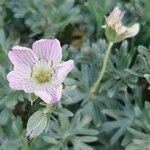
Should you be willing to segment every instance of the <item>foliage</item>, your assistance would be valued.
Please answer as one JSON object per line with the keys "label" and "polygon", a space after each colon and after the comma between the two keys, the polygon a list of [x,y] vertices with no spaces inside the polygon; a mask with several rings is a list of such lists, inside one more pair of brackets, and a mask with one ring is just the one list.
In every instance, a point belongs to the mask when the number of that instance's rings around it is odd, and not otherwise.
{"label": "foliage", "polygon": [[[150,149],[150,99],[149,95],[150,73],[150,48],[149,46],[150,32],[149,28],[150,24],[150,1],[148,0],[91,0],[10,0],[0,0],[0,10],[1,14],[0,21],[0,150],[37,150],[41,149],[48,150],[100,150],[146,150]],[[74,59],[75,63],[75,68],[66,79],[64,83],[62,100],[59,103],[49,107],[41,103],[41,99],[32,96],[21,91],[13,91],[9,86],[6,78],[7,74],[12,68],[11,64],[8,58],[8,52],[12,46],[17,44],[30,47],[31,43],[36,40],[42,38],[56,38],[61,41],[63,52],[63,60]],[[90,94],[91,87],[95,82],[102,67],[108,45],[102,25],[105,25],[105,17],[112,9],[116,5],[120,6],[126,13],[124,22],[128,24],[132,20],[140,23],[141,28],[139,34],[131,39],[127,39],[117,44],[113,45],[105,73],[96,93]],[[32,134],[32,139],[30,140]]]}

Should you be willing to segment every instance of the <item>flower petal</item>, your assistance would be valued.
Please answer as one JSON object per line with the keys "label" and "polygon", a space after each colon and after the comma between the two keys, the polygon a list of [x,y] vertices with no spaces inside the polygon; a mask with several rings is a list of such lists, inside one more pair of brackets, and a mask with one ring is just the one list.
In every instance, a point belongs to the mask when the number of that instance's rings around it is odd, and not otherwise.
{"label": "flower petal", "polygon": [[45,102],[49,104],[55,103],[59,101],[60,101],[62,94],[62,86],[61,84],[58,88],[54,88],[54,87],[48,90],[42,91],[35,91],[34,94],[39,97]]}
{"label": "flower petal", "polygon": [[28,81],[30,74],[31,70],[27,68],[21,68],[23,69],[19,68],[18,70],[18,68],[8,73],[7,78],[8,82],[9,80],[9,85],[12,89],[17,90],[23,90],[23,85],[26,84],[24,83]]}
{"label": "flower petal", "polygon": [[61,64],[56,67],[55,66],[56,73],[56,77],[54,78],[57,78],[53,80],[56,80],[57,83],[56,82],[56,86],[58,84],[61,84],[64,80],[69,72],[74,68],[74,61],[73,60],[69,60]]}
{"label": "flower petal", "polygon": [[62,96],[62,84],[58,87],[54,87],[54,86],[50,89],[49,90],[50,94],[51,92],[52,98],[52,102],[55,103],[59,101],[60,101],[60,100]]}
{"label": "flower petal", "polygon": [[14,65],[19,67],[20,66],[28,66],[28,67],[33,65],[36,60],[37,62],[37,58],[36,56],[31,49],[24,47],[18,46],[14,46],[13,48],[12,46],[12,51],[9,52],[8,55],[9,58]]}
{"label": "flower petal", "polygon": [[34,80],[29,79],[28,81],[23,84],[23,90],[27,93],[32,93],[37,89],[37,85],[35,84]]}
{"label": "flower petal", "polygon": [[126,35],[122,37],[125,39],[126,38],[132,37],[138,34],[140,27],[141,26],[137,23],[132,26],[128,28],[127,29],[127,30],[125,34]]}
{"label": "flower petal", "polygon": [[111,13],[106,20],[108,25],[112,26],[117,23],[120,23],[124,15],[124,11],[123,13],[119,8],[120,7],[115,7]]}
{"label": "flower petal", "polygon": [[62,50],[60,44],[60,42],[56,39],[42,39],[40,40],[39,40],[33,43],[33,47],[32,45],[33,50],[36,54],[39,59],[41,59],[45,58],[48,62],[49,63],[51,63],[52,61],[53,65],[59,64],[62,58]]}

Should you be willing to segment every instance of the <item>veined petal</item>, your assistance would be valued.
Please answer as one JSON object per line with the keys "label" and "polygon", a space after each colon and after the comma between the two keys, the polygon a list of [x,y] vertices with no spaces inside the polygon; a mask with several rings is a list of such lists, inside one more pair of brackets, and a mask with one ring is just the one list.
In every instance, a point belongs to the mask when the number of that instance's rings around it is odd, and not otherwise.
{"label": "veined petal", "polygon": [[35,91],[34,94],[42,99],[45,103],[50,104],[51,104],[52,100],[52,97],[50,93],[46,91]]}
{"label": "veined petal", "polygon": [[59,84],[61,84],[64,80],[69,72],[74,68],[74,61],[73,60],[69,60],[61,64],[56,67],[55,66],[56,78],[56,83],[57,81],[56,85]]}
{"label": "veined petal", "polygon": [[127,38],[132,37],[136,35],[137,35],[138,31],[139,33],[140,25],[137,23],[132,26],[128,28],[127,29],[127,30],[124,37],[122,38]]}
{"label": "veined petal", "polygon": [[33,65],[35,61],[36,62],[37,61],[37,57],[36,56],[32,50],[28,48],[20,46],[14,46],[13,48],[12,46],[12,51],[9,52],[8,55],[9,58],[14,65],[19,67],[20,66],[24,66],[28,67]]}
{"label": "veined petal", "polygon": [[118,25],[115,26],[115,29],[118,36],[123,34],[126,33],[126,32],[128,28],[124,26],[118,24]]}
{"label": "veined petal", "polygon": [[123,13],[119,8],[120,7],[115,7],[112,12],[108,17],[106,20],[108,25],[112,26],[117,23],[120,23],[124,15],[124,11]]}
{"label": "veined petal", "polygon": [[42,91],[38,91],[38,90],[34,92],[35,95],[39,97],[45,102],[49,104],[55,103],[59,101],[60,101],[62,94],[62,86],[61,84],[58,88],[54,88],[54,87],[48,90]]}
{"label": "veined petal", "polygon": [[17,74],[13,71],[12,71],[10,72],[9,72],[7,76],[7,80],[9,81],[9,85],[12,89],[17,90],[22,90],[23,83],[24,81],[23,80],[18,78],[19,77],[14,76]]}
{"label": "veined petal", "polygon": [[9,85],[12,89],[17,90],[23,90],[23,85],[26,84],[24,83],[28,81],[30,75],[30,71],[32,71],[28,68],[22,68],[24,69],[19,68],[19,70],[17,67],[16,69],[8,73],[7,78],[8,82],[9,80]]}
{"label": "veined petal", "polygon": [[59,64],[62,58],[62,50],[60,44],[60,42],[56,39],[42,39],[40,40],[39,40],[33,43],[33,47],[32,45],[33,50],[36,54],[39,59],[41,59],[45,58],[48,62],[49,63],[53,63],[51,64],[55,65]]}
{"label": "veined petal", "polygon": [[27,93],[33,93],[37,88],[37,84],[33,81],[35,80],[29,79],[23,84],[23,90]]}
{"label": "veined petal", "polygon": [[52,103],[56,103],[56,102],[60,101],[60,100],[62,96],[62,84],[58,87],[54,87],[53,85],[53,87],[49,89],[50,94],[51,92],[52,98]]}

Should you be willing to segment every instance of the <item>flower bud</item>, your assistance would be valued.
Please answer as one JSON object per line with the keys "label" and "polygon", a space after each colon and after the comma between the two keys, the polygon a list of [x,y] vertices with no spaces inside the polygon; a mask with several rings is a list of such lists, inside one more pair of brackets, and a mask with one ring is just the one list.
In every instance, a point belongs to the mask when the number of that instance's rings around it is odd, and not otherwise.
{"label": "flower bud", "polygon": [[138,23],[136,23],[130,27],[123,26],[122,23],[122,19],[124,15],[124,11],[123,13],[118,7],[115,7],[111,14],[106,18],[106,25],[104,27],[106,31],[106,36],[110,43],[111,42],[116,43],[121,41],[127,38],[135,36],[139,31],[139,27],[140,28]]}

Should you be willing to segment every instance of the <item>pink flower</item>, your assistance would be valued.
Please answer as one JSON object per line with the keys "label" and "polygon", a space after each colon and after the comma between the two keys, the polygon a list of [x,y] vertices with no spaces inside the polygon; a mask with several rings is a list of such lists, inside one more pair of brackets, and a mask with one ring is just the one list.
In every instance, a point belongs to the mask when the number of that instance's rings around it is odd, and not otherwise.
{"label": "pink flower", "polygon": [[69,60],[63,63],[60,63],[62,58],[62,50],[60,44],[60,42],[56,39],[42,39],[33,43],[32,48],[32,49],[24,47],[18,46],[16,46],[12,47],[12,51],[9,52],[8,56],[14,66],[13,71],[10,72],[7,76],[8,82],[9,80],[9,85],[12,89],[17,90],[23,90],[27,93],[33,93],[37,96],[41,98],[44,102],[49,103],[49,104],[57,102],[61,99],[62,93],[62,83],[66,77],[68,73],[72,70],[74,66],[74,62],[73,60]]}

